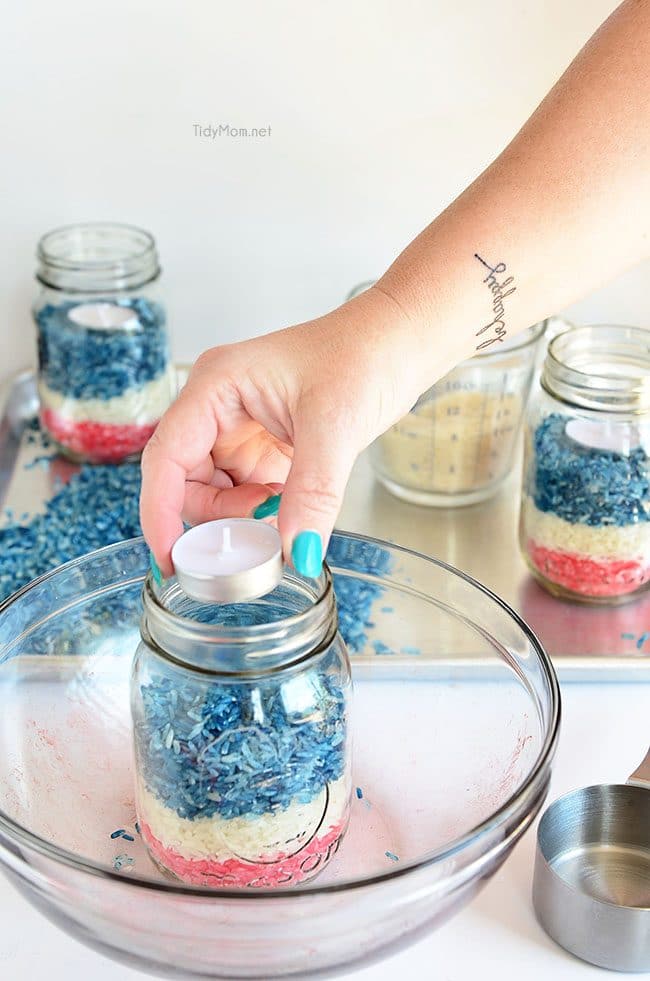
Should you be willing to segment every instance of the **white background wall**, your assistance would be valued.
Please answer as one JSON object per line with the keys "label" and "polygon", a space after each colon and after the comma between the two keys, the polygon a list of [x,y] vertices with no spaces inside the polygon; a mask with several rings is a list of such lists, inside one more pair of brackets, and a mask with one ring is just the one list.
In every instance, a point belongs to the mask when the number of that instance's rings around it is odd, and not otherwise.
{"label": "white background wall", "polygon": [[[321,313],[339,302],[353,284],[378,274],[407,241],[458,193],[508,141],[601,20],[616,6],[614,0],[257,0],[247,2],[139,0],[22,0],[4,3],[0,58],[2,207],[0,281],[0,376],[33,360],[33,336],[29,308],[35,291],[33,250],[40,233],[60,224],[96,219],[123,220],[151,229],[159,241],[177,356],[186,360],[213,343],[252,335]],[[648,266],[637,268],[569,312],[578,320],[650,323]],[[194,123],[273,127],[269,139],[204,141],[193,134]]]}

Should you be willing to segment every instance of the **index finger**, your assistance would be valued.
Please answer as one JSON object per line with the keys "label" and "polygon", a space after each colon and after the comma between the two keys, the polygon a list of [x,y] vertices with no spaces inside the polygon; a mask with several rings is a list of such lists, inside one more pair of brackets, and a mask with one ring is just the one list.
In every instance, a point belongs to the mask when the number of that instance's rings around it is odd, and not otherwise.
{"label": "index finger", "polygon": [[140,502],[140,518],[144,536],[164,576],[170,575],[173,570],[170,553],[174,543],[183,531],[182,514],[185,496],[186,477],[208,458],[217,436],[217,422],[210,404],[188,390],[187,385],[179,397],[162,418],[144,451],[142,459],[142,484]]}

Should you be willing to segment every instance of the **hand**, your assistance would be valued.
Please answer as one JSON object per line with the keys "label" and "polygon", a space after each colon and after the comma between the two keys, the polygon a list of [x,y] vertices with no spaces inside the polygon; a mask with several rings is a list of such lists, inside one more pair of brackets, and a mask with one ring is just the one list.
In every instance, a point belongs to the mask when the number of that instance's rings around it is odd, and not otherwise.
{"label": "hand", "polygon": [[261,502],[284,488],[278,520],[285,558],[306,575],[318,575],[350,472],[358,453],[409,409],[418,395],[415,371],[409,371],[405,332],[408,328],[398,307],[385,293],[372,289],[323,318],[245,342],[208,350],[198,359],[181,394],[162,419],[142,458],[141,526],[163,575],[172,574],[171,547],[183,531],[183,520],[193,525],[222,516],[249,516]]}

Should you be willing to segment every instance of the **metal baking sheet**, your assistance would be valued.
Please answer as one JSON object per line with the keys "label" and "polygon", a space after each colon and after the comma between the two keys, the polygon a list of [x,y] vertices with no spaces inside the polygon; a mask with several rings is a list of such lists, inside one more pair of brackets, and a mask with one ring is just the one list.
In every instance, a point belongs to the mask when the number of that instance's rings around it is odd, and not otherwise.
{"label": "metal baking sheet", "polygon": [[[408,504],[393,497],[374,478],[367,454],[363,454],[354,468],[338,524],[341,528],[397,543],[439,558],[471,575],[498,594],[527,621],[551,655],[561,681],[650,681],[650,591],[634,602],[618,606],[589,607],[552,598],[530,577],[517,543],[520,462],[496,496],[483,504],[462,508],[434,509]],[[52,492],[56,477],[75,469],[74,465],[57,458],[48,466],[25,468],[39,451],[25,439],[24,430],[37,409],[36,386],[32,369],[8,381],[0,398],[4,407],[0,425],[0,507],[11,508],[18,514],[38,511]],[[413,660],[401,666],[399,656],[383,659],[382,673],[413,671]],[[180,367],[181,378],[187,368]]]}

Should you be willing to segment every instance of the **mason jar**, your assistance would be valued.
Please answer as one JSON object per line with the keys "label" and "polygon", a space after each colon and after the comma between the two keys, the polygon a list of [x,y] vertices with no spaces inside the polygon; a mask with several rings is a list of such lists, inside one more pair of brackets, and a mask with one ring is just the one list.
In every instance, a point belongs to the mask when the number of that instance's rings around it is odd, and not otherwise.
{"label": "mason jar", "polygon": [[[437,507],[465,506],[485,500],[496,493],[511,471],[535,367],[538,349],[547,324],[543,322],[504,342],[489,348],[460,364],[423,394],[411,411],[376,440],[370,448],[370,458],[378,479],[394,495],[415,504]],[[355,288],[349,295],[349,299],[373,285],[371,280]]]}
{"label": "mason jar", "polygon": [[349,715],[351,688],[349,660],[338,630],[332,578],[326,568],[318,580],[309,580],[286,568],[282,582],[271,594],[246,604],[201,605],[182,592],[175,578],[157,585],[150,575],[145,582],[141,640],[134,660],[131,694],[136,766],[136,804],[140,832],[152,859],[165,872],[188,884],[242,888],[282,887],[305,882],[321,872],[336,852],[349,821],[351,786]]}
{"label": "mason jar", "polygon": [[520,546],[534,577],[554,595],[587,603],[612,603],[633,599],[650,584],[650,331],[641,328],[602,325],[574,327],[552,339],[542,371],[540,388],[531,402],[527,421],[520,531]]}
{"label": "mason jar", "polygon": [[113,463],[138,457],[175,394],[174,375],[170,357],[165,310],[159,295],[160,267],[154,238],[147,232],[124,224],[90,223],[59,228],[46,234],[37,245],[37,279],[42,287],[33,308],[38,338],[38,381],[41,426],[63,454],[78,462]]}

